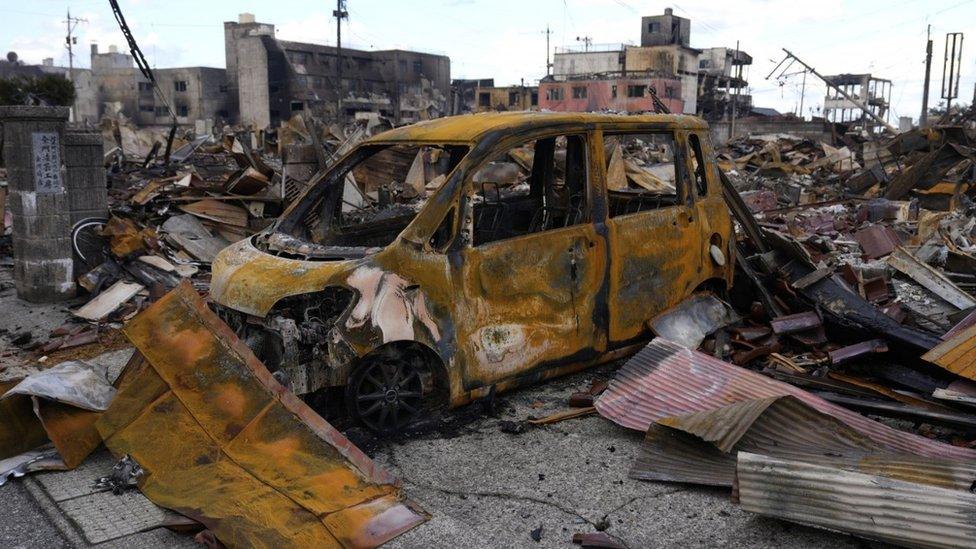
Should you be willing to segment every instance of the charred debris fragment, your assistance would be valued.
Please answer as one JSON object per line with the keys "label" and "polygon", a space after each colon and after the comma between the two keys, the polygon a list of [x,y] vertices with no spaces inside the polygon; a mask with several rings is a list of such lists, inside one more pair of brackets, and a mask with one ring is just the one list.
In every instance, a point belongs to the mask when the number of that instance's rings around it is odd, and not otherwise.
{"label": "charred debris fragment", "polygon": [[[731,288],[697,292],[648,323],[656,338],[623,364],[613,379],[568,395],[566,411],[503,426],[515,437],[554,422],[595,414],[645,435],[641,453],[629,472],[633,479],[721,486],[747,511],[908,546],[965,547],[976,537],[976,288],[976,164],[972,118],[962,118],[892,137],[835,134],[827,142],[783,134],[735,139],[714,154],[736,230],[734,248],[735,278]],[[370,173],[357,172],[339,207],[351,227],[368,222],[379,230],[325,235],[314,212],[294,212],[296,199],[327,176],[325,170],[362,140],[384,128],[382,120],[330,129],[310,119],[295,118],[272,135],[228,131],[220,138],[177,138],[169,163],[158,158],[158,139],[116,122],[104,130],[117,147],[108,153],[111,216],[77,227],[73,239],[85,300],[76,304],[73,321],[53,331],[46,341],[23,340],[22,350],[34,358],[105,342],[120,327],[137,351],[117,380],[72,361],[0,385],[4,425],[0,432],[0,483],[35,470],[73,468],[102,443],[124,462],[131,483],[158,504],[187,515],[227,546],[298,544],[376,546],[429,518],[392,478],[299,397],[336,381],[311,377],[301,365],[345,352],[331,329],[352,298],[338,289],[292,296],[261,319],[206,302],[214,257],[229,244],[257,235],[252,245],[278,257],[318,261],[365,258],[391,242],[452,169],[456,150],[388,148]],[[667,190],[669,183],[640,167],[661,162],[653,143],[631,143],[606,150],[608,186]],[[477,199],[488,202],[528,183],[523,164],[533,151],[523,150],[492,166],[486,180],[507,182],[484,189]],[[161,426],[199,441],[192,456],[176,452],[159,434]],[[572,542],[593,547],[617,547],[617,541],[603,532],[577,535]],[[246,499],[260,511],[244,518],[232,509]],[[409,286],[392,284],[390,292],[410,292]],[[556,154],[566,155],[566,142],[556,144]]]}

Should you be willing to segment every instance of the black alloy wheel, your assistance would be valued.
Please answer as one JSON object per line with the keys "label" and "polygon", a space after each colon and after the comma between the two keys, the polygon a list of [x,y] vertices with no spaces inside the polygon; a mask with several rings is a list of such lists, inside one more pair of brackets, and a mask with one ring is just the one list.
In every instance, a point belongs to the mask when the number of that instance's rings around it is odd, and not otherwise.
{"label": "black alloy wheel", "polygon": [[350,416],[360,422],[374,432],[385,434],[391,434],[412,422],[422,409],[423,385],[421,374],[414,362],[403,356],[375,356],[368,358],[351,377],[346,389],[346,402]]}

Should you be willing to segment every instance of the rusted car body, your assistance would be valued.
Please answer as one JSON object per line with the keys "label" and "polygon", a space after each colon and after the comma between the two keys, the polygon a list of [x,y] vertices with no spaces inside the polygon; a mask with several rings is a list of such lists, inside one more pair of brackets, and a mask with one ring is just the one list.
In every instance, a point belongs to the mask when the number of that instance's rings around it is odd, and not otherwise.
{"label": "rusted car body", "polygon": [[[348,408],[353,415],[383,414],[379,424],[394,425],[418,412],[417,396],[454,407],[491,393],[585,368],[629,352],[652,336],[647,321],[702,288],[726,288],[733,275],[732,229],[705,123],[697,118],[673,115],[622,116],[575,113],[499,113],[442,118],[384,132],[359,145],[318,176],[269,230],[224,249],[213,263],[211,297],[217,312],[274,372],[298,395],[324,388],[358,385],[345,395],[365,404]],[[342,188],[361,183],[353,176],[363,160],[402,146],[417,146],[441,159],[441,176],[421,190],[424,198],[409,215],[343,228],[336,219],[355,214]],[[668,142],[673,150],[659,155],[673,174],[672,188],[664,199],[648,190],[621,187],[620,143],[637,134],[649,137],[638,143]],[[507,151],[523,162],[525,196],[509,198],[496,182],[488,189],[481,174]],[[386,188],[374,192],[383,203]]]}

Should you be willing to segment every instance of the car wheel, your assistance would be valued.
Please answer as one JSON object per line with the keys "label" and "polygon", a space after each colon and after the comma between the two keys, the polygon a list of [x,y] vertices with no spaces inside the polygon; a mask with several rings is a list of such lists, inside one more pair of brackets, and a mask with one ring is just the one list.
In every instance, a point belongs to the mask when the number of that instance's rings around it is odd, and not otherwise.
{"label": "car wheel", "polygon": [[345,399],[349,416],[376,433],[389,434],[396,432],[415,420],[422,409],[423,391],[423,382],[422,373],[414,362],[404,356],[393,354],[368,356],[352,375],[346,388]]}

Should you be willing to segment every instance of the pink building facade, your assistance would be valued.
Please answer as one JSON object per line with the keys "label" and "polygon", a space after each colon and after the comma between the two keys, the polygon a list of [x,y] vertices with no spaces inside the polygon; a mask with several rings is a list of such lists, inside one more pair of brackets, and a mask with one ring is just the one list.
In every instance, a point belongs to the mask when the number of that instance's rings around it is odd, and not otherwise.
{"label": "pink building facade", "polygon": [[684,102],[681,98],[681,81],[675,78],[657,77],[621,77],[615,78],[558,81],[542,81],[539,85],[539,107],[544,110],[568,112],[597,112],[606,110],[631,112],[654,111],[653,101],[649,88],[653,87],[659,99],[674,113],[683,113]]}

